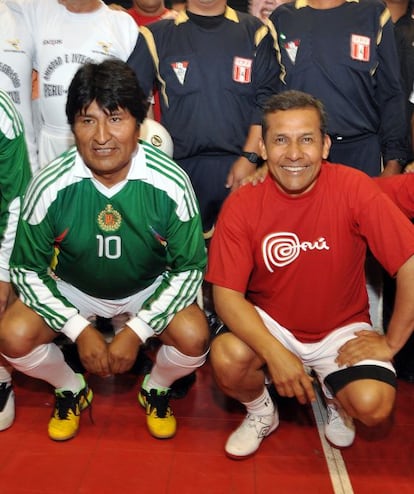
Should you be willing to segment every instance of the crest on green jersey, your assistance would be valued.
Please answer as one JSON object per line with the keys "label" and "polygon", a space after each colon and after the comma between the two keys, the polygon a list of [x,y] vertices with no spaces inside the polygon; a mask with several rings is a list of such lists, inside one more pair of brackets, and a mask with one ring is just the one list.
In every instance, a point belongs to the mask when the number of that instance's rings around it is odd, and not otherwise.
{"label": "crest on green jersey", "polygon": [[100,212],[97,217],[97,222],[100,229],[105,232],[113,232],[117,231],[120,227],[122,222],[122,218],[120,213],[114,209],[112,205],[108,204],[103,211]]}

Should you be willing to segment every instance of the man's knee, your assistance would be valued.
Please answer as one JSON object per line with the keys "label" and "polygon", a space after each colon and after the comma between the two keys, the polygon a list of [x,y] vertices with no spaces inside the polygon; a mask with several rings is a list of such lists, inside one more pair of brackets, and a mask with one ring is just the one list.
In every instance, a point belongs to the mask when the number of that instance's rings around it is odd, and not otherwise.
{"label": "man's knee", "polygon": [[210,353],[210,361],[212,365],[215,376],[223,385],[230,384],[234,379],[239,380],[245,372],[253,368],[260,368],[261,365],[257,357],[249,347],[232,333],[224,333],[217,336],[212,343]]}
{"label": "man's knee", "polygon": [[44,323],[43,319],[18,300],[7,309],[0,323],[0,353],[4,354],[6,357],[17,358],[24,356],[31,352],[34,348],[43,343],[52,341],[54,334],[52,330]]}
{"label": "man's knee", "polygon": [[375,426],[380,424],[386,420],[392,412],[394,406],[396,390],[393,386],[383,382],[371,380],[362,380],[351,383],[338,393],[337,397],[342,404],[342,401],[346,408],[350,407],[352,411],[351,415],[363,423],[368,426]]}
{"label": "man's knee", "polygon": [[209,346],[210,335],[207,320],[204,313],[196,304],[193,304],[177,313],[172,320],[161,336],[163,343],[176,347],[182,353],[191,356],[198,356],[203,354],[208,350]]}

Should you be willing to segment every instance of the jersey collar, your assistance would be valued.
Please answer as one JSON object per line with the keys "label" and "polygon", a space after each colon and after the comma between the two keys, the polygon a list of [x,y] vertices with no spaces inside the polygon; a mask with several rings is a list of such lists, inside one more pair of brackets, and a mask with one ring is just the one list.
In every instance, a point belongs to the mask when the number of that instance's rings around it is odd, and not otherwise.
{"label": "jersey collar", "polygon": [[[309,0],[296,0],[295,4],[295,8],[298,9],[310,6],[309,4]],[[345,0],[344,3],[359,3],[359,0]]]}
{"label": "jersey collar", "polygon": [[[236,23],[239,23],[239,17],[236,11],[227,5],[224,13],[224,17],[227,19]],[[178,15],[174,21],[176,25],[178,25],[186,22],[190,19],[189,18],[185,10],[183,10],[178,13]]]}

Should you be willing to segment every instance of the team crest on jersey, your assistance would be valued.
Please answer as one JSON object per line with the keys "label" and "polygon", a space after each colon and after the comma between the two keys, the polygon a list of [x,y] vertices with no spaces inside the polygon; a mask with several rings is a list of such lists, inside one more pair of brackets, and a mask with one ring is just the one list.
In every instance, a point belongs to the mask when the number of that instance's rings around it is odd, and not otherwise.
{"label": "team crest on jersey", "polygon": [[252,59],[247,59],[239,57],[235,57],[233,61],[233,81],[241,83],[251,83],[252,66],[252,62],[253,63]]}
{"label": "team crest on jersey", "polygon": [[104,42],[105,41],[102,41],[98,42],[99,45],[102,49],[105,54],[108,55],[110,54],[110,49],[112,45],[112,43]]}
{"label": "team crest on jersey", "polygon": [[120,213],[118,211],[114,210],[112,205],[108,204],[103,211],[100,212],[97,217],[97,221],[99,228],[105,232],[113,232],[117,231],[120,227],[122,222],[122,218]]}
{"label": "team crest on jersey", "polygon": [[296,40],[286,42],[284,45],[285,50],[289,58],[294,65],[295,63],[298,49],[300,45],[300,40],[296,39]]}
{"label": "team crest on jersey", "polygon": [[351,34],[351,58],[355,60],[366,62],[370,61],[370,45],[371,41],[369,37],[359,35],[355,34]]}
{"label": "team crest on jersey", "polygon": [[171,63],[171,66],[177,78],[181,85],[183,85],[185,80],[186,73],[189,65],[189,61],[179,61],[181,62],[177,62]]}

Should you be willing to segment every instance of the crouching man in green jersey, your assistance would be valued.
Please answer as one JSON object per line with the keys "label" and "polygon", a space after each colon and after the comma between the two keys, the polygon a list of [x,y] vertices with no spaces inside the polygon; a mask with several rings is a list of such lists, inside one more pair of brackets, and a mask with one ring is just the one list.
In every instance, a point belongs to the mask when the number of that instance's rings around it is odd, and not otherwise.
{"label": "crouching man in green jersey", "polygon": [[[0,351],[15,368],[28,375],[49,382],[55,389],[56,405],[47,430],[51,439],[63,441],[75,436],[79,427],[80,412],[90,404],[93,395],[83,376],[74,372],[65,362],[62,353],[53,341],[60,332],[76,342],[81,360],[87,371],[102,376],[124,373],[133,365],[140,345],[149,337],[158,336],[162,343],[151,372],[144,378],[138,401],[146,408],[148,431],[157,438],[170,438],[176,433],[176,421],[169,405],[169,387],[175,380],[192,372],[206,361],[209,333],[203,313],[194,302],[204,274],[206,256],[198,207],[188,177],[167,155],[139,139],[140,125],[146,116],[147,104],[133,71],[120,60],[107,60],[100,64],[86,64],[79,69],[69,87],[66,111],[77,144],[39,172],[30,183],[25,197],[10,266],[11,278],[19,293],[19,298],[6,312],[0,325]],[[96,315],[113,319],[116,335],[109,343],[91,323]]]}

